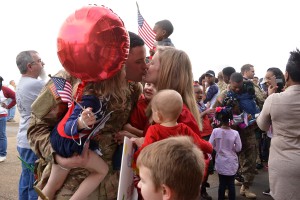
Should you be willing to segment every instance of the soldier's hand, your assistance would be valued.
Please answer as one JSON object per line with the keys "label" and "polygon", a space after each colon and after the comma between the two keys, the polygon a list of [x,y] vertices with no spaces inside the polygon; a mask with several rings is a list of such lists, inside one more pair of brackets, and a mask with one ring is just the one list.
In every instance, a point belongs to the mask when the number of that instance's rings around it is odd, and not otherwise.
{"label": "soldier's hand", "polygon": [[68,169],[76,168],[81,167],[83,167],[84,168],[89,158],[89,145],[87,142],[84,146],[83,150],[81,154],[82,155],[76,155],[69,158],[65,158],[60,156],[61,155],[55,154],[55,159],[58,164],[62,167]]}

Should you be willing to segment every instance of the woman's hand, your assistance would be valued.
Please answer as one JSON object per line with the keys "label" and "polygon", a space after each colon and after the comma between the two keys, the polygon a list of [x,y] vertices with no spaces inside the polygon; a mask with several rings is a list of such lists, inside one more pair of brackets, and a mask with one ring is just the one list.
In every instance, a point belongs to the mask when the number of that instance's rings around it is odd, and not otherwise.
{"label": "woman's hand", "polygon": [[270,85],[268,88],[268,96],[276,92],[278,87],[279,86],[274,86]]}

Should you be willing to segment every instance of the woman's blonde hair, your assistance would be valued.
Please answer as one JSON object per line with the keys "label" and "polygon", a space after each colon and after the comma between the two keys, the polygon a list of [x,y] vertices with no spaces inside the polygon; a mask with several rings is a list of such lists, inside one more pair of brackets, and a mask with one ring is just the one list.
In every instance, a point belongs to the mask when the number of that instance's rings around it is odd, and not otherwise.
{"label": "woman's blonde hair", "polygon": [[127,90],[126,84],[126,79],[122,78],[125,68],[123,67],[118,73],[109,79],[103,81],[97,82],[93,82],[87,83],[84,89],[84,95],[94,95],[100,98],[107,98],[109,97],[114,99],[119,103],[115,104],[116,108],[120,108],[124,106],[127,100],[126,98]]}
{"label": "woman's blonde hair", "polygon": [[171,47],[158,47],[157,51],[159,55],[160,67],[158,75],[159,79],[157,80],[156,87],[158,91],[165,89],[172,89],[177,91],[182,97],[184,103],[189,109],[195,118],[197,122],[199,127],[201,127],[200,117],[195,98],[194,97],[193,76],[192,72],[192,68],[190,60],[188,56],[184,51]]}

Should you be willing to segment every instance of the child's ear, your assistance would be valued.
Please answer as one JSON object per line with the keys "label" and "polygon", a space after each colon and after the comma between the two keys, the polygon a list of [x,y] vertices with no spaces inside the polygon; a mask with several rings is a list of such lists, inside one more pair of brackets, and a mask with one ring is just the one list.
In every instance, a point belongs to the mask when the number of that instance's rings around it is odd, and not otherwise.
{"label": "child's ear", "polygon": [[159,121],[162,122],[163,120],[163,115],[158,111],[156,111],[157,116]]}
{"label": "child's ear", "polygon": [[167,32],[168,31],[164,30],[163,29],[162,34],[165,38],[166,36]]}
{"label": "child's ear", "polygon": [[172,191],[169,187],[164,184],[162,186],[163,200],[171,200],[172,196]]}

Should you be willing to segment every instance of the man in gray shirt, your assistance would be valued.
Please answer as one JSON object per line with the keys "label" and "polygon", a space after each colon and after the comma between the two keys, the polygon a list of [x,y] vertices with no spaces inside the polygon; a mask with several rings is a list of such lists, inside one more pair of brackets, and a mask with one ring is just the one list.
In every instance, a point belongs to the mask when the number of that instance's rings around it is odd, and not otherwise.
{"label": "man in gray shirt", "polygon": [[[37,51],[29,50],[31,51],[23,51],[18,54],[16,58],[16,63],[22,76],[21,77],[17,86],[16,91],[16,97],[18,110],[20,114],[20,119],[19,130],[17,136],[17,149],[21,158],[28,164],[33,165],[37,159],[37,157],[31,149],[27,137],[27,131],[29,123],[31,112],[31,105],[37,97],[44,85],[45,84],[43,80],[39,80],[38,77],[44,74],[44,63],[41,59]],[[34,174],[22,163],[22,170],[19,185],[19,199],[26,200],[30,200],[39,198],[33,188],[34,178]]]}

